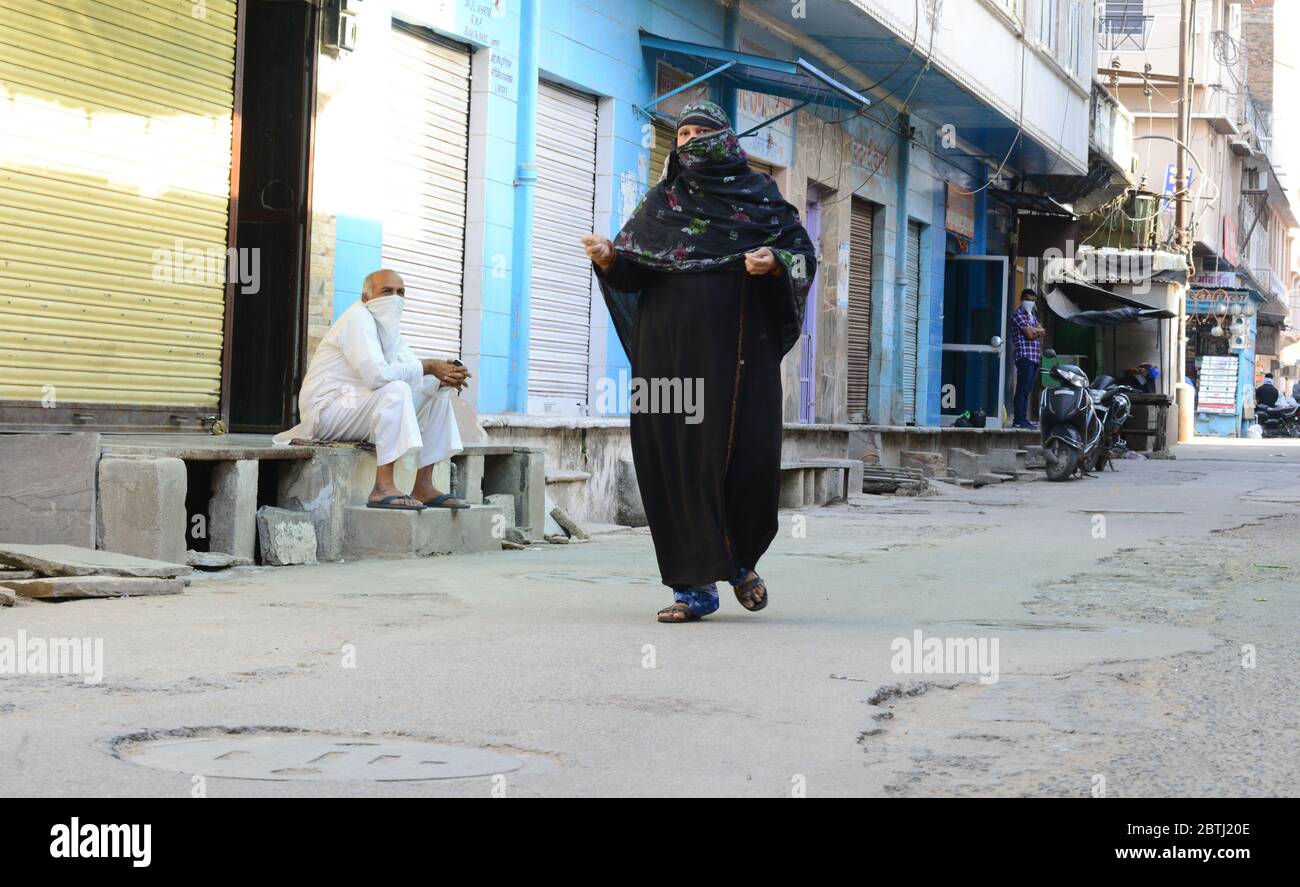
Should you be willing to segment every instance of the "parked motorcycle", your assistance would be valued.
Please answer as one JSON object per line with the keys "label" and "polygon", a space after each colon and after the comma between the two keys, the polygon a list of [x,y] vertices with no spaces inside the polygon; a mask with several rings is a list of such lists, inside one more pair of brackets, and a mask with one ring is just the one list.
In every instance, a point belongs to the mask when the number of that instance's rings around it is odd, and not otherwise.
{"label": "parked motorcycle", "polygon": [[1102,471],[1109,463],[1113,469],[1113,459],[1122,457],[1127,448],[1127,443],[1121,436],[1124,426],[1133,411],[1129,393],[1141,393],[1130,385],[1119,382],[1109,375],[1103,375],[1092,381],[1090,395],[1103,428],[1103,438],[1101,446],[1097,448],[1091,462],[1081,465],[1085,472]]}
{"label": "parked motorcycle", "polygon": [[[1099,462],[1104,444],[1105,430],[1095,403],[1087,375],[1077,365],[1059,364],[1050,369],[1050,375],[1061,383],[1057,388],[1044,388],[1040,400],[1040,426],[1047,478],[1053,481],[1062,481],[1073,476],[1081,468],[1086,471]],[[1056,353],[1050,349],[1043,353],[1045,357],[1054,358]]]}
{"label": "parked motorcycle", "polygon": [[1261,426],[1264,438],[1293,438],[1300,437],[1300,405],[1295,406],[1277,406],[1273,407],[1261,406],[1256,407],[1256,422]]}

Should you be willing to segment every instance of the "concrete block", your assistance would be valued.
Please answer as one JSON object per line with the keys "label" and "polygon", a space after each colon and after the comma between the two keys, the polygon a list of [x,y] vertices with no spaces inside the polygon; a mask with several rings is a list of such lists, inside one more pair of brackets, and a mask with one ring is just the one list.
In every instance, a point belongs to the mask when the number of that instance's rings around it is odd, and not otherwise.
{"label": "concrete block", "polygon": [[803,471],[802,469],[788,469],[780,471],[779,508],[801,508],[805,505]]}
{"label": "concrete block", "polygon": [[947,465],[956,471],[958,477],[963,479],[974,480],[980,475],[990,473],[987,456],[959,448],[948,448],[947,453]]}
{"label": "concrete block", "polygon": [[827,493],[827,502],[838,502],[847,501],[847,490],[845,480],[845,469],[835,468],[829,468],[825,470]]}
{"label": "concrete block", "polygon": [[1026,458],[1027,454],[1025,450],[1009,448],[993,448],[987,453],[990,469],[995,473],[1016,474],[1026,469]]}
{"label": "concrete block", "polygon": [[865,460],[869,456],[878,462],[882,447],[881,435],[879,431],[857,430],[849,433],[848,438],[847,457],[861,461]]}
{"label": "concrete block", "polygon": [[61,545],[18,545],[0,544],[0,563],[21,567],[43,576],[119,576],[161,578],[187,577],[193,572],[189,566],[148,559],[112,552]]}
{"label": "concrete block", "polygon": [[317,541],[312,516],[306,512],[294,511],[264,505],[256,514],[261,560],[263,564],[278,565],[317,564]]}
{"label": "concrete block", "polygon": [[805,507],[814,507],[820,504],[817,498],[816,477],[817,472],[812,469],[804,469],[802,472],[803,488],[803,502]]}
{"label": "concrete block", "polygon": [[17,543],[58,543],[93,548],[96,543],[96,466],[99,460],[100,436],[94,432],[64,434],[0,434],[0,466],[4,467],[0,480],[0,540]]}
{"label": "concrete block", "polygon": [[184,462],[180,458],[124,457],[106,457],[100,460],[98,476],[97,507],[98,548],[148,559],[178,564],[185,564],[187,517],[186,506],[187,476]]}
{"label": "concrete block", "polygon": [[257,534],[256,520],[258,484],[258,463],[254,459],[214,463],[212,472],[211,495],[208,512],[209,551],[251,560],[254,556]]}
{"label": "concrete block", "polygon": [[835,491],[831,483],[830,470],[818,468],[807,472],[812,475],[814,484],[814,502],[819,506],[827,504],[835,495]]}
{"label": "concrete block", "polygon": [[484,500],[483,484],[485,456],[474,453],[464,453],[452,458],[450,492],[460,500],[473,504],[483,504]]}
{"label": "concrete block", "polygon": [[108,576],[63,576],[25,580],[9,580],[4,585],[21,597],[51,600],[93,598],[105,598],[168,594],[180,594],[184,587],[184,580],[177,578],[151,578]]}
{"label": "concrete block", "polygon": [[16,602],[16,597],[15,593],[1,586],[0,587],[0,607],[13,607]]}
{"label": "concrete block", "polygon": [[518,526],[529,528],[530,538],[540,541],[547,516],[544,449],[538,448],[527,448],[519,447],[509,454],[484,456],[482,490],[483,496],[503,493],[515,496],[516,502],[515,514]]}
{"label": "concrete block", "polygon": [[[346,508],[350,505],[350,485],[357,456],[356,450],[319,448],[310,460],[282,461],[279,468],[276,502],[278,506],[310,515],[316,537],[318,562],[337,562],[343,557]],[[362,502],[373,484],[373,456],[370,457],[371,474],[362,493]]]}
{"label": "concrete block", "polygon": [[210,571],[221,570],[239,566],[251,566],[255,564],[252,558],[241,558],[218,552],[201,552],[192,550],[187,552],[187,563],[196,569]]}
{"label": "concrete block", "polygon": [[900,455],[900,467],[920,469],[925,477],[943,477],[947,471],[947,462],[944,454],[937,452],[903,451]]}
{"label": "concrete block", "polygon": [[630,457],[619,458],[617,466],[616,491],[617,501],[614,521],[621,525],[635,527],[648,526],[648,520],[646,516],[633,461]]}
{"label": "concrete block", "polygon": [[846,487],[849,495],[862,492],[864,471],[865,463],[858,460],[852,460],[853,464],[847,469]]}
{"label": "concrete block", "polygon": [[[348,507],[345,554],[350,558],[381,557],[406,557],[500,551],[502,538],[495,533],[495,527],[501,523],[501,510],[490,506],[473,506],[468,509],[427,509],[421,512],[370,509],[363,506]],[[506,541],[512,541],[507,530]]]}
{"label": "concrete block", "polygon": [[1043,449],[1039,444],[1026,447],[1025,467],[1031,469],[1042,469],[1046,467],[1046,460]]}
{"label": "concrete block", "polygon": [[516,504],[515,498],[512,494],[498,493],[484,497],[485,504],[499,509],[504,519],[504,525],[509,528],[518,527],[515,510]]}
{"label": "concrete block", "polygon": [[557,507],[550,510],[550,516],[562,529],[567,536],[579,539],[584,541],[590,538],[587,532],[561,508]]}

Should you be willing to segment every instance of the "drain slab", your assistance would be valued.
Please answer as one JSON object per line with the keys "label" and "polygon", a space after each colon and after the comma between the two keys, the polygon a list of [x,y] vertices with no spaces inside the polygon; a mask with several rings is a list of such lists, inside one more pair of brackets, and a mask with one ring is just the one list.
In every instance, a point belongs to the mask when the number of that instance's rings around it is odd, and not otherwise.
{"label": "drain slab", "polygon": [[423,781],[491,775],[518,770],[523,761],[487,750],[433,744],[422,740],[366,736],[345,736],[307,733],[242,733],[197,737],[158,739],[125,746],[118,751],[123,760],[150,768],[221,778],[282,781],[291,780],[322,781]]}

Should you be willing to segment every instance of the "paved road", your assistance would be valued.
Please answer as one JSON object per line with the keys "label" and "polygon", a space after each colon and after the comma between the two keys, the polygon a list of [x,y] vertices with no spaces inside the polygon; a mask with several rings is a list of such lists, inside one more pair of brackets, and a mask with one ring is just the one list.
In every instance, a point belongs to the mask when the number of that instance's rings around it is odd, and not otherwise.
{"label": "paved road", "polygon": [[[22,605],[0,612],[0,637],[99,637],[105,642],[105,675],[98,685],[67,676],[0,675],[0,795],[188,795],[194,784],[190,774],[145,768],[117,756],[120,737],[221,728],[270,727],[425,737],[456,746],[492,748],[524,762],[507,776],[423,782],[320,782],[207,779],[207,795],[360,795],[445,796],[668,795],[1010,795],[1139,795],[1294,795],[1300,792],[1297,624],[1300,620],[1300,448],[1263,441],[1259,446],[1183,446],[1176,461],[1129,461],[1098,478],[1063,484],[1032,482],[918,498],[861,497],[846,505],[782,516],[782,533],[762,566],[774,603],[755,616],[728,599],[719,615],[691,625],[658,625],[652,616],[666,602],[644,531],[602,537],[590,543],[466,557],[247,571],[196,583],[183,597]],[[979,673],[899,674],[896,639],[910,639],[997,641],[997,682],[981,683]]]}

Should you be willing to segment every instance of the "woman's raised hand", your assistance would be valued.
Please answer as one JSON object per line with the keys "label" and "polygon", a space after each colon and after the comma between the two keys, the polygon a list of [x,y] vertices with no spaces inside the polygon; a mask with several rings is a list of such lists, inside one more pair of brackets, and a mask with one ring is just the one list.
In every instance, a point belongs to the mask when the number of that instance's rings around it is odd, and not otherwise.
{"label": "woman's raised hand", "polygon": [[590,260],[597,265],[604,271],[609,269],[614,263],[616,256],[613,245],[609,239],[595,233],[582,237],[582,242],[586,253]]}
{"label": "woman's raised hand", "polygon": [[764,247],[745,254],[745,261],[746,271],[752,275],[780,275],[780,265],[774,253],[768,247]]}

